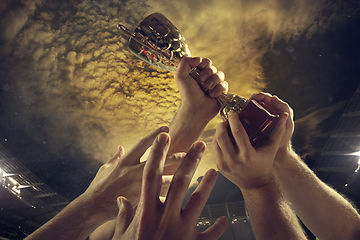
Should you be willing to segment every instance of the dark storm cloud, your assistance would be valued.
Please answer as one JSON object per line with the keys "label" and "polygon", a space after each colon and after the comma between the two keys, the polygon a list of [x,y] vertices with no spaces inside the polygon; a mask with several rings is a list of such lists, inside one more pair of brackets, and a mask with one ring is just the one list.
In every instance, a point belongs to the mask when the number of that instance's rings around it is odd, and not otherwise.
{"label": "dark storm cloud", "polygon": [[[2,64],[2,73],[1,90],[13,94],[13,100],[5,99],[7,112],[13,116],[12,120],[3,122],[9,131],[20,129],[45,140],[52,151],[59,149],[77,149],[104,163],[113,154],[118,144],[124,145],[127,150],[142,136],[160,125],[168,125],[179,104],[179,98],[172,73],[156,70],[137,60],[127,49],[127,39],[116,27],[119,21],[132,30],[148,14],[155,12],[162,12],[174,23],[186,38],[193,56],[210,57],[216,66],[225,73],[230,84],[230,92],[240,94],[246,97],[266,87],[261,59],[269,51],[276,41],[294,39],[305,34],[308,40],[318,32],[328,29],[330,25],[340,22],[350,10],[343,1],[328,3],[324,0],[315,1],[305,0],[301,1],[265,0],[259,1],[235,0],[198,2],[190,1],[157,1],[153,0],[141,1],[116,1],[112,0],[96,1],[50,1],[22,0],[18,6],[8,1],[2,1],[0,8],[2,13],[0,21]],[[211,150],[205,154],[206,161],[199,168],[199,174],[203,174],[208,167],[216,167]],[[209,126],[207,131],[213,131],[220,120],[216,119]],[[211,143],[211,136],[204,136],[206,142]]]}

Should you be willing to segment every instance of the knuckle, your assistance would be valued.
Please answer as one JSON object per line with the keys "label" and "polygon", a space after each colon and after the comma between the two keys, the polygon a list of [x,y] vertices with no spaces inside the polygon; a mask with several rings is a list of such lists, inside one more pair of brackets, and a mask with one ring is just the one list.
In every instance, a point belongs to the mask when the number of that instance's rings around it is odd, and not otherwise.
{"label": "knuckle", "polygon": [[140,140],[139,141],[137,144],[137,147],[141,147],[145,145],[146,139],[147,138],[143,138]]}
{"label": "knuckle", "polygon": [[200,159],[200,158],[199,154],[201,153],[195,152],[190,152],[187,154],[186,161],[184,161],[184,164],[190,165],[194,165],[198,163]]}
{"label": "knuckle", "polygon": [[188,177],[186,176],[175,176],[172,183],[172,187],[174,187],[176,189],[180,189],[187,188],[188,182]]}
{"label": "knuckle", "polygon": [[247,151],[242,152],[240,154],[240,158],[246,163],[251,162],[252,160],[251,154]]}
{"label": "knuckle", "polygon": [[144,181],[149,182],[151,182],[158,177],[160,177],[160,175],[161,175],[159,171],[155,169],[147,169],[149,170],[145,171],[144,176]]}
{"label": "knuckle", "polygon": [[229,171],[229,167],[225,164],[224,163],[221,159],[220,161],[217,161],[217,165],[216,163],[218,170],[219,168],[220,172],[227,172]]}
{"label": "knuckle", "polygon": [[193,203],[197,205],[199,205],[203,203],[205,200],[206,202],[206,197],[200,192],[194,192],[191,196],[191,198],[190,198]]}
{"label": "knuckle", "polygon": [[153,147],[152,152],[152,156],[156,158],[162,158],[165,154],[164,146],[155,146],[157,147]]}
{"label": "knuckle", "polygon": [[237,168],[239,163],[236,161],[230,160],[228,163],[228,167],[227,172],[228,172],[236,168]]}
{"label": "knuckle", "polygon": [[109,166],[110,168],[112,164],[110,163],[106,163],[102,165],[99,169],[99,171],[103,171],[109,168]]}
{"label": "knuckle", "polygon": [[241,134],[241,129],[240,128],[236,128],[232,130],[234,136],[240,136]]}
{"label": "knuckle", "polygon": [[217,68],[215,66],[211,66],[210,68],[212,72],[212,74],[215,74],[217,72]]}
{"label": "knuckle", "polygon": [[209,67],[212,63],[211,59],[207,58],[203,58],[203,62],[205,62]]}

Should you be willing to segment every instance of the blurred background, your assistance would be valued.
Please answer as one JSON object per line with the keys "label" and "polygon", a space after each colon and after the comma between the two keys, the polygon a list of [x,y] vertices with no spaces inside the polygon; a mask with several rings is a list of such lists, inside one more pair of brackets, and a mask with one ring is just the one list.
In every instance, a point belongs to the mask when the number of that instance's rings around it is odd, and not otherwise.
{"label": "blurred background", "polygon": [[[256,0],[194,0],[190,1],[136,0],[0,0],[0,170],[3,188],[0,193],[1,236],[5,239],[20,239],[45,222],[86,189],[100,166],[115,154],[118,144],[128,150],[143,136],[163,125],[169,125],[180,104],[180,98],[172,73],[156,69],[137,59],[128,49],[128,38],[116,27],[119,22],[132,31],[142,19],[154,12],[161,12],[176,26],[185,38],[193,56],[209,57],[218,69],[224,72],[229,85],[229,92],[249,98],[254,92],[265,91],[278,96],[294,109],[296,123],[293,144],[297,152],[320,177],[350,198],[354,203],[359,205],[360,188],[358,174],[360,142],[360,93],[358,89],[360,67],[359,0]],[[221,176],[208,202],[209,206],[221,206],[229,212],[229,205],[242,200],[240,191]],[[211,141],[220,117],[216,117],[207,127],[201,138],[209,146],[193,180],[194,186],[208,168],[217,168],[211,148]],[[246,210],[242,209],[233,214],[247,224]],[[251,233],[237,238],[237,233],[230,229],[233,239],[252,239]],[[204,211],[203,219],[210,219]]]}

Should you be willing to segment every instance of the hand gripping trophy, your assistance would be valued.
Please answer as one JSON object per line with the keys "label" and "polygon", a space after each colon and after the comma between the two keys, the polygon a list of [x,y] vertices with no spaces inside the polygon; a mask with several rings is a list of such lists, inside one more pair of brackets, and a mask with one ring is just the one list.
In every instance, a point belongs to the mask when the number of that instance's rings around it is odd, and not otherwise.
{"label": "hand gripping trophy", "polygon": [[[129,49],[138,57],[155,67],[170,71],[175,71],[180,61],[181,57],[186,56],[190,56],[190,51],[183,37],[178,30],[165,16],[160,13],[153,13],[144,19],[136,28],[134,32],[130,32],[126,27],[120,24],[118,25],[121,30],[130,36],[129,45]],[[249,100],[241,96],[227,93],[216,98],[220,105],[220,114],[225,122],[228,118],[228,113],[232,110],[237,113],[249,137],[252,146],[256,148],[262,144],[271,131],[276,125],[279,119],[278,115],[271,114],[263,105],[255,100]],[[190,71],[189,75],[193,77],[199,84],[202,90],[207,94],[208,91],[198,79],[200,72],[196,66]]]}

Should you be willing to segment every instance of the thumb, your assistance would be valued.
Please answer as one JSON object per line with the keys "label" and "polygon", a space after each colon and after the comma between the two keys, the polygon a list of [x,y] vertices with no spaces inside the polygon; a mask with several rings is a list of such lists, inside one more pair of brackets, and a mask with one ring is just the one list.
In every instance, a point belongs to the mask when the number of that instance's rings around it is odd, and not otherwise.
{"label": "thumb", "polygon": [[119,239],[125,232],[132,221],[133,219],[134,213],[133,208],[130,202],[124,197],[118,197],[117,199],[117,203],[119,210],[116,220],[114,236],[113,240],[114,239]]}
{"label": "thumb", "polygon": [[286,112],[284,113],[280,115],[280,119],[273,131],[270,135],[268,140],[266,144],[262,146],[259,147],[259,149],[261,149],[266,152],[273,152],[275,155],[279,147],[281,141],[285,133],[285,125],[287,121],[289,114]]}

